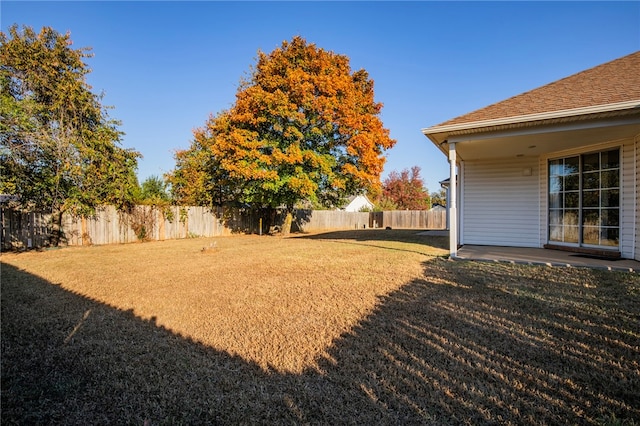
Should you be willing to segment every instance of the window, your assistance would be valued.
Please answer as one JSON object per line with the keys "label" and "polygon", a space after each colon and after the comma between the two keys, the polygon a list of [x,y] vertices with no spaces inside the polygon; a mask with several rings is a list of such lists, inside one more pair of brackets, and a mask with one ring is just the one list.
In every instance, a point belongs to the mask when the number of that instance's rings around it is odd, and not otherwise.
{"label": "window", "polygon": [[620,166],[619,149],[562,158],[549,161],[549,241],[584,246],[596,246],[617,247],[619,243],[620,203]]}

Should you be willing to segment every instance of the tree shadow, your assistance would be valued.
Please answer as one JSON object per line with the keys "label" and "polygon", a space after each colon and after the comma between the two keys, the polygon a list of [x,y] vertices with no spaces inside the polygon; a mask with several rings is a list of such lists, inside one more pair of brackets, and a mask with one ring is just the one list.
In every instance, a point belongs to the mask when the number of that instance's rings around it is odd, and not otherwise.
{"label": "tree shadow", "polygon": [[591,423],[607,416],[640,420],[640,386],[638,334],[640,283],[633,274],[626,290],[598,284],[606,276],[599,271],[581,271],[578,278],[561,270],[557,288],[548,288],[540,267],[522,267],[516,275],[513,266],[432,260],[424,263],[425,275],[382,299],[376,309],[348,333],[336,340],[319,363],[300,374],[287,374],[262,368],[237,356],[202,345],[134,315],[65,290],[58,285],[2,263],[2,417],[5,424],[144,424],[216,424],[477,424],[504,423],[537,424]]}
{"label": "tree shadow", "polygon": [[[253,208],[247,205],[221,208],[216,208],[216,214],[221,220],[225,227],[229,229],[232,234],[249,234],[272,235],[276,233],[275,229],[281,229],[285,219],[286,211],[280,208],[273,208],[269,207],[259,208]],[[308,223],[312,214],[312,210],[297,210],[295,218],[292,224],[292,232],[301,232],[301,224]]]}
{"label": "tree shadow", "polygon": [[303,233],[306,225],[310,222],[313,215],[313,209],[295,209],[294,214],[291,232]]}
{"label": "tree shadow", "polygon": [[305,235],[301,235],[297,238],[302,238],[314,240],[321,240],[367,242],[373,243],[378,242],[388,242],[411,243],[429,245],[435,248],[448,250],[448,237],[431,235],[425,235],[420,229],[401,229],[397,230],[375,229],[364,229],[360,230],[352,230],[332,231]]}
{"label": "tree shadow", "polygon": [[[318,240],[324,240],[346,244],[356,244],[385,249],[412,252],[429,255],[435,255],[432,249],[441,250],[448,250],[448,237],[429,235],[424,235],[421,230],[411,229],[392,230],[382,229],[364,229],[360,230],[353,230],[333,231],[314,234],[296,236],[299,238]],[[429,248],[429,250],[415,250],[415,244]],[[442,256],[448,256],[448,251],[438,255]]]}
{"label": "tree shadow", "polygon": [[[35,249],[38,250],[51,246],[51,214],[49,213],[23,211],[19,209],[9,208],[0,206],[1,226],[0,247],[0,251],[7,252],[11,251],[18,252]],[[68,237],[63,233],[57,236],[60,244],[68,244]]]}
{"label": "tree shadow", "polygon": [[[382,423],[439,424],[578,424],[604,422],[614,419],[640,420],[640,343],[638,325],[640,321],[640,279],[634,274],[620,275],[609,284],[612,274],[606,271],[553,269],[557,282],[549,286],[548,268],[532,266],[519,267],[433,259],[425,263],[425,278],[410,283],[382,300],[378,309],[339,342],[335,342],[323,367],[329,376],[342,381],[344,389],[360,389],[376,404]],[[614,285],[628,279],[627,288]]]}

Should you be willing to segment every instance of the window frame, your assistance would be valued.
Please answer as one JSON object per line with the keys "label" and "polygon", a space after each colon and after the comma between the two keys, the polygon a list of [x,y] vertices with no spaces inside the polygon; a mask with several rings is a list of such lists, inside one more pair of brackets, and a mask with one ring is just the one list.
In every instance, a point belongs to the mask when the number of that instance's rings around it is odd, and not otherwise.
{"label": "window frame", "polygon": [[[547,158],[547,212],[547,242],[551,244],[575,247],[594,248],[612,250],[619,250],[621,246],[622,202],[622,146],[612,146],[590,151],[578,152]],[[604,205],[603,196],[604,192],[611,193],[617,192],[616,205],[610,205],[610,200]],[[605,165],[604,154],[618,153],[615,164],[611,168],[611,160]],[[605,174],[612,177],[617,186],[603,186],[603,178]],[[590,169],[585,159],[598,155],[598,166],[594,169],[592,161]],[[584,205],[590,201],[584,196],[597,194],[597,205]],[[593,226],[585,223],[587,216],[597,217],[597,225]],[[605,239],[605,230],[617,230],[613,234],[615,239]],[[592,238],[587,238],[589,229],[598,236],[598,242],[594,243]],[[567,237],[567,230],[577,231],[577,238]],[[577,157],[577,171],[571,170],[571,166]],[[567,195],[571,195],[572,202],[567,208]],[[588,181],[588,177],[594,177],[597,172],[597,178]],[[613,210],[617,210],[617,215],[611,216]],[[566,222],[574,220],[576,225]],[[567,167],[568,159],[573,161]],[[578,180],[576,189],[574,179]],[[596,180],[598,187],[593,187]],[[575,214],[569,216],[567,212]],[[615,240],[615,244],[608,243]]]}

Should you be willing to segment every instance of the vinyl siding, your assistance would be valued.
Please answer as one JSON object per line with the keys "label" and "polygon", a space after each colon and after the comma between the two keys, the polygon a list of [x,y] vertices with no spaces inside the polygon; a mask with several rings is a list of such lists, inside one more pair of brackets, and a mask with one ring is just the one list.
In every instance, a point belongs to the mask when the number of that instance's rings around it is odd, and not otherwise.
{"label": "vinyl siding", "polygon": [[621,213],[620,246],[621,256],[625,258],[633,258],[634,250],[634,244],[636,240],[634,223],[636,219],[636,200],[637,196],[636,191],[636,168],[634,151],[634,141],[630,139],[624,142],[621,148]]}
{"label": "vinyl siding", "polygon": [[640,261],[640,202],[638,199],[638,192],[640,189],[640,134],[636,138],[634,145],[635,167],[634,174],[635,172],[635,184],[633,190],[635,194],[635,202],[633,208],[635,238],[635,259]]}
{"label": "vinyl siding", "polygon": [[[537,157],[510,158],[481,161],[465,161],[464,166],[464,181],[462,205],[463,225],[461,242],[468,244],[525,247],[540,247],[539,180],[539,161]],[[524,170],[531,170],[531,176],[525,176]]]}
{"label": "vinyl siding", "polygon": [[539,236],[539,247],[543,247],[548,241],[548,217],[549,219],[548,210],[548,159],[544,156],[540,156],[538,166],[540,171],[539,184],[539,219],[540,223]]}

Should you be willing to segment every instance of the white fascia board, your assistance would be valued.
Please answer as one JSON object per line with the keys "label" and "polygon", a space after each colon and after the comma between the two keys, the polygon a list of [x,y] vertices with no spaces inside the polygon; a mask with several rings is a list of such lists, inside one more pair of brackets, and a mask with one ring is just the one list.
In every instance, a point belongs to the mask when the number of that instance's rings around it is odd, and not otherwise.
{"label": "white fascia board", "polygon": [[435,136],[436,134],[452,132],[462,130],[468,130],[487,127],[523,123],[535,121],[561,118],[600,113],[619,111],[636,108],[640,108],[640,100],[634,100],[617,103],[563,110],[532,114],[471,122],[440,126],[435,126],[422,129],[422,133],[437,144],[438,142],[431,135]]}
{"label": "white fascia board", "polygon": [[552,127],[542,125],[530,126],[524,126],[512,125],[514,128],[506,128],[488,131],[469,133],[464,133],[453,136],[449,135],[447,138],[448,142],[456,143],[470,141],[495,138],[498,134],[502,137],[509,137],[526,135],[541,134],[552,132],[578,130],[627,125],[632,124],[636,125],[640,123],[640,119],[636,115],[610,119],[605,121],[589,120],[580,121],[578,120],[570,120],[557,124]]}

